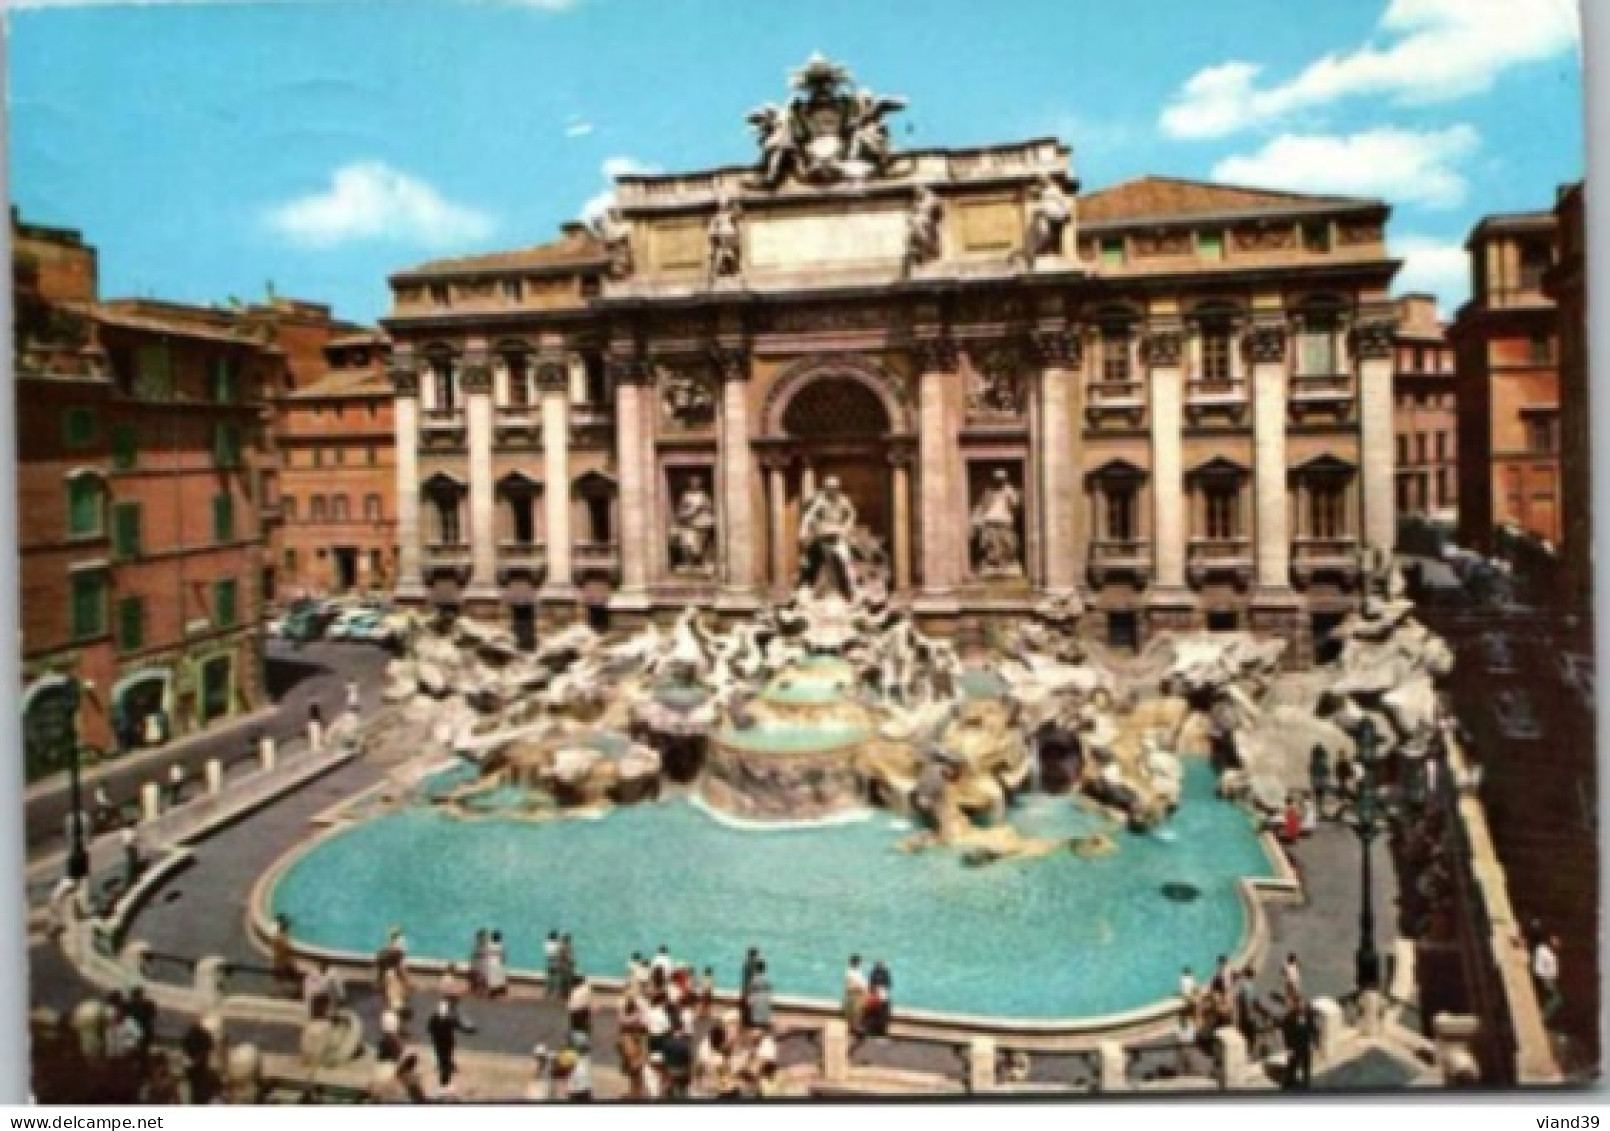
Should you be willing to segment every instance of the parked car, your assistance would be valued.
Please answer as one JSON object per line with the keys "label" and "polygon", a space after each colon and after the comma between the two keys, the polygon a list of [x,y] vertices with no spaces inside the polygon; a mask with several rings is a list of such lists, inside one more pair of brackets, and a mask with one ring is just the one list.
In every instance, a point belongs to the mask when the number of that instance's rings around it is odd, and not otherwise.
{"label": "parked car", "polygon": [[328,627],[336,618],[337,613],[318,607],[314,607],[302,611],[288,614],[285,619],[281,635],[286,639],[302,643],[313,641],[323,638]]}
{"label": "parked car", "polygon": [[1512,689],[1507,689],[1499,693],[1494,704],[1494,711],[1500,730],[1506,738],[1514,740],[1531,741],[1539,739],[1542,733],[1535,711],[1529,698],[1522,692]]}
{"label": "parked car", "polygon": [[357,641],[375,641],[380,639],[380,627],[384,616],[380,611],[369,608],[359,607],[349,609],[340,614],[328,628],[326,635],[330,640]]}

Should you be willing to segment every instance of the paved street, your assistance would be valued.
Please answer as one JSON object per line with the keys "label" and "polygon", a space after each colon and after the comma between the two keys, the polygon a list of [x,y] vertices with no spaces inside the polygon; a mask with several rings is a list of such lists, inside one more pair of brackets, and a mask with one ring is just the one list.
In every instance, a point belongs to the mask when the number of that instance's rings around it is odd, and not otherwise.
{"label": "paved street", "polygon": [[[267,679],[277,710],[266,719],[229,726],[176,743],[149,756],[133,755],[128,765],[110,764],[98,781],[104,784],[114,805],[137,800],[141,784],[152,781],[165,782],[171,764],[181,764],[196,790],[206,762],[217,757],[226,764],[255,756],[251,741],[258,732],[271,735],[279,742],[304,734],[310,705],[317,702],[328,721],[345,708],[345,683],[355,677],[366,690],[366,704],[377,702],[384,664],[391,657],[382,649],[367,645],[319,642],[297,648],[272,640],[267,647]],[[28,799],[26,813],[27,846],[30,858],[63,847],[66,818],[70,805],[65,775],[51,792]],[[83,805],[90,806],[94,785],[85,785]]]}

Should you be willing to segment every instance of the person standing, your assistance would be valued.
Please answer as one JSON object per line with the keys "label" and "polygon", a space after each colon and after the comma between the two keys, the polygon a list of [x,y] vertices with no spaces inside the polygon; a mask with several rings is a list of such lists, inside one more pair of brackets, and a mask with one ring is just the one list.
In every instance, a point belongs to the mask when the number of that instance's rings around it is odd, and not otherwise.
{"label": "person standing", "polygon": [[585,977],[577,975],[567,997],[567,1008],[570,1030],[573,1036],[590,1037],[592,1024],[592,1005],[591,988]]}
{"label": "person standing", "polygon": [[1309,776],[1312,793],[1317,808],[1323,805],[1330,786],[1331,779],[1329,757],[1323,745],[1315,744],[1311,751],[1309,766]]}
{"label": "person standing", "polygon": [[324,728],[322,710],[318,702],[314,702],[309,705],[307,728],[307,734],[310,749],[316,752],[322,748]]}
{"label": "person standing", "polygon": [[862,1035],[865,1003],[869,987],[861,968],[861,959],[858,954],[851,956],[844,978],[843,1012],[852,1037]]}
{"label": "person standing", "polygon": [[472,1033],[475,1029],[461,1017],[452,1002],[443,998],[427,1024],[427,1031],[434,1050],[440,1087],[447,1087],[456,1073],[455,1056],[458,1033]]}
{"label": "person standing", "polygon": [[179,806],[182,802],[185,779],[184,768],[180,762],[176,761],[170,764],[168,772],[168,803],[170,808]]}
{"label": "person standing", "polygon": [[748,989],[744,997],[741,1021],[747,1028],[768,1029],[773,1021],[772,986],[767,975],[767,964],[762,960],[757,963],[749,981]]}
{"label": "person standing", "polygon": [[289,935],[289,919],[281,914],[276,919],[276,927],[271,943],[271,963],[275,984],[282,993],[288,993],[294,996],[300,989],[300,978],[293,955]]}
{"label": "person standing", "polygon": [[508,991],[508,976],[504,944],[500,930],[493,930],[486,945],[483,962],[483,977],[485,991],[490,998],[496,999],[506,996]]}
{"label": "person standing", "polygon": [[1560,942],[1557,936],[1550,936],[1537,943],[1532,956],[1532,972],[1538,987],[1543,1021],[1547,1026],[1564,1003],[1559,988],[1559,952]]}
{"label": "person standing", "polygon": [[566,1080],[566,1091],[568,1102],[590,1102],[594,1099],[589,1039],[584,1035],[576,1035],[572,1042],[575,1058]]}
{"label": "person standing", "polygon": [[551,929],[544,944],[545,970],[545,995],[552,1000],[563,996],[563,991],[560,985],[559,970],[561,947],[559,933]]}
{"label": "person standing", "polygon": [[887,965],[882,959],[876,959],[869,977],[870,994],[876,1003],[869,1018],[867,1027],[871,1035],[878,1037],[886,1037],[892,1016],[892,974]]}
{"label": "person standing", "polygon": [[739,1000],[742,1023],[747,1027],[752,1022],[747,1013],[750,984],[758,967],[763,966],[757,946],[750,946],[746,954],[741,969]]}
{"label": "person standing", "polygon": [[1236,1026],[1242,1037],[1249,1057],[1254,1060],[1259,1059],[1260,1032],[1258,1021],[1258,1008],[1253,969],[1249,966],[1244,969],[1237,981],[1235,994]]}
{"label": "person standing", "polygon": [[1315,1021],[1312,1008],[1298,999],[1288,1010],[1284,1027],[1284,1033],[1288,1054],[1284,1083],[1284,1088],[1307,1090],[1311,1089],[1312,1056],[1315,1028]]}
{"label": "person standing", "polygon": [[1288,953],[1283,969],[1283,989],[1287,1002],[1294,1007],[1303,997],[1302,976],[1299,962],[1296,953]]}

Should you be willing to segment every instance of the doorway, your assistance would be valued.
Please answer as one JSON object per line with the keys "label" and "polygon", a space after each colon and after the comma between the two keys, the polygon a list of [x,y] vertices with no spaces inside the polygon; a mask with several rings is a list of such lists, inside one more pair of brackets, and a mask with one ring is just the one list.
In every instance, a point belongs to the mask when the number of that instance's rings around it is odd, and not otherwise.
{"label": "doorway", "polygon": [[200,692],[199,713],[201,725],[205,726],[229,714],[233,675],[233,657],[227,654],[207,658],[200,666]]}
{"label": "doorway", "polygon": [[531,604],[512,604],[510,608],[510,627],[518,648],[527,652],[534,651],[537,645],[537,623],[535,606]]}
{"label": "doorway", "polygon": [[356,588],[358,580],[358,549],[353,547],[335,547],[333,550],[335,578],[335,586],[338,592],[346,592]]}

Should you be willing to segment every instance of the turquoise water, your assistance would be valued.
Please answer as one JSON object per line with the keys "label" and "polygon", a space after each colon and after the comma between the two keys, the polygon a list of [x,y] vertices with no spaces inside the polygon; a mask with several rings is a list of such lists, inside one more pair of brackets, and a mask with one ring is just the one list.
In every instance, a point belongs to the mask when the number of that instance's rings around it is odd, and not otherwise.
{"label": "turquoise water", "polygon": [[[533,823],[493,820],[461,822],[423,808],[382,816],[326,841],[290,868],[271,894],[272,910],[289,915],[294,936],[313,944],[372,954],[391,923],[404,924],[415,954],[462,961],[477,928],[502,929],[515,967],[541,969],[541,942],[550,928],[573,932],[582,969],[619,977],[629,953],[666,944],[677,959],[714,967],[719,986],[733,987],[746,946],[760,946],[779,992],[837,1001],[849,953],[890,962],[898,1003],[908,1007],[1026,1019],[1089,1017],[1143,1006],[1172,994],[1183,964],[1206,976],[1218,954],[1235,951],[1248,929],[1234,879],[1273,874],[1246,815],[1212,797],[1212,771],[1195,760],[1187,763],[1186,804],[1159,836],[1118,833],[1119,853],[1090,861],[1067,854],[971,869],[954,852],[902,853],[895,846],[906,830],[885,816],[851,825],[773,832],[731,830],[681,800],[617,810],[603,819]],[[1026,833],[1063,836],[1095,831],[1103,824],[1062,798],[1036,797],[1017,810],[1014,822]],[[1184,902],[1164,895],[1163,885],[1191,885],[1201,896]]]}

